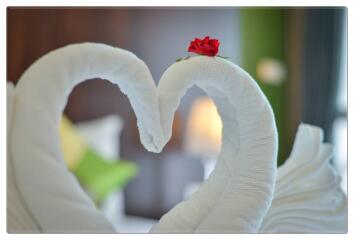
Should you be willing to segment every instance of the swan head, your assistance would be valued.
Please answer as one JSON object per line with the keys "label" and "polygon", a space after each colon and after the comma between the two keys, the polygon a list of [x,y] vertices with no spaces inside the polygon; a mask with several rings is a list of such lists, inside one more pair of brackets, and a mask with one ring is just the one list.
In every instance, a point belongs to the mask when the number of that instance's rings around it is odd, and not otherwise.
{"label": "swan head", "polygon": [[162,137],[162,134],[156,133],[157,132],[154,133],[145,129],[140,129],[139,127],[140,136],[140,140],[142,144],[145,148],[147,150],[154,153],[160,153],[166,144]]}

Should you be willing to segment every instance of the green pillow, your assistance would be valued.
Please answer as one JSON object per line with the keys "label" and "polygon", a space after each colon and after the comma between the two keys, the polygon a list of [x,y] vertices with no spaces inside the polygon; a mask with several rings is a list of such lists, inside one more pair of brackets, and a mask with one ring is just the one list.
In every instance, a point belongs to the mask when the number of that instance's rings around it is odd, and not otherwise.
{"label": "green pillow", "polygon": [[137,172],[137,166],[135,163],[128,161],[113,161],[106,158],[100,154],[87,144],[84,138],[78,134],[74,124],[65,116],[63,116],[60,126],[59,131],[61,139],[61,145],[65,161],[68,167],[76,176],[80,182],[80,183],[97,203],[99,203],[105,199],[111,191],[122,189],[130,180],[136,176]]}
{"label": "green pillow", "polygon": [[132,179],[137,175],[138,170],[136,164],[132,162],[123,160],[117,161],[110,161],[104,158],[93,150],[89,148],[85,152],[82,159],[77,166],[73,171],[81,183],[95,201],[99,203],[106,198],[108,194],[114,190],[121,189]]}

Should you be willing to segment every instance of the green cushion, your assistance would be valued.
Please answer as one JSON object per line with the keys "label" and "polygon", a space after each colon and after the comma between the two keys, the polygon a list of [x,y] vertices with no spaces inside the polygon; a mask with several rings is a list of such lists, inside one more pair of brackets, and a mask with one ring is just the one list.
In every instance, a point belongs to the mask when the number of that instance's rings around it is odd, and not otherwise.
{"label": "green cushion", "polygon": [[115,190],[121,189],[133,178],[137,175],[138,169],[136,164],[130,161],[121,160],[119,161],[110,161],[104,158],[93,150],[88,147],[85,152],[76,169],[73,170],[74,174],[76,175],[80,182],[83,186],[89,193],[94,200],[98,203],[105,199],[108,194]]}

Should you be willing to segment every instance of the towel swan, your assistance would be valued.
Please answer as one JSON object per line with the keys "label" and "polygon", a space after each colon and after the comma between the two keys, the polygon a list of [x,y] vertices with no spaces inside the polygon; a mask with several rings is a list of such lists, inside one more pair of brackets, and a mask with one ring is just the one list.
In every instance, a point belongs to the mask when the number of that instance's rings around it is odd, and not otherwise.
{"label": "towel swan", "polygon": [[321,130],[308,125],[300,125],[292,153],[286,163],[276,171],[277,133],[272,109],[256,83],[246,72],[232,63],[220,58],[196,57],[172,65],[163,75],[157,90],[147,66],[134,55],[124,50],[100,44],[85,43],[73,45],[54,51],[41,58],[24,73],[15,89],[8,91],[8,151],[8,157],[18,192],[15,198],[20,198],[17,205],[27,220],[21,223],[17,214],[10,214],[14,228],[30,224],[42,232],[115,232],[112,226],[95,207],[65,166],[60,150],[57,126],[68,96],[74,86],[83,80],[97,77],[109,80],[118,85],[128,97],[136,115],[142,144],[150,151],[159,152],[170,138],[173,116],[181,98],[189,87],[196,84],[207,92],[216,104],[223,123],[223,143],[216,167],[210,177],[190,199],[179,204],[161,218],[160,222],[152,228],[151,233],[168,232],[229,232],[238,233],[251,232],[346,232],[346,198],[339,188],[339,178],[328,163],[331,148],[322,143]]}

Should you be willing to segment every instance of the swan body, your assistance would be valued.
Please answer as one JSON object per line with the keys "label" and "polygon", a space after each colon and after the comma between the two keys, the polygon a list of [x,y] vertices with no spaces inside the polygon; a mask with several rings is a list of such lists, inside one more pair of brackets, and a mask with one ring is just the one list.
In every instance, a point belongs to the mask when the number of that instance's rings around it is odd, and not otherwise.
{"label": "swan body", "polygon": [[292,153],[284,165],[277,170],[276,166],[277,150],[277,132],[273,112],[266,98],[252,77],[236,65],[223,59],[200,56],[176,63],[169,67],[163,75],[157,88],[145,63],[128,51],[101,44],[86,43],[71,45],[54,51],[41,58],[26,71],[15,88],[8,86],[8,135],[8,184],[12,184],[11,198],[18,200],[9,202],[8,215],[9,227],[16,232],[31,229],[35,232],[82,232],[111,233],[115,232],[112,226],[98,210],[66,167],[60,150],[58,130],[60,117],[69,95],[75,85],[87,79],[96,78],[106,79],[118,85],[123,93],[127,95],[136,115],[141,142],[148,151],[160,152],[171,137],[173,115],[188,88],[195,84],[201,88],[214,100],[223,123],[222,146],[215,169],[196,193],[163,216],[159,222],[151,229],[151,233],[215,233],[320,232],[346,232],[347,199],[339,187],[339,177],[327,161],[331,156],[330,146],[323,143],[321,129],[303,124],[299,128]]}

